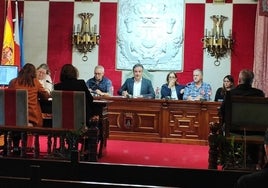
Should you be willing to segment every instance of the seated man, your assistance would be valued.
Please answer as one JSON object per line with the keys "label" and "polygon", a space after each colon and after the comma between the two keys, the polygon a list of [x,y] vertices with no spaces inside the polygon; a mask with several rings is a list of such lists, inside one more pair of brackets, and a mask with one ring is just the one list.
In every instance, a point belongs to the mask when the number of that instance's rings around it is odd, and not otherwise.
{"label": "seated man", "polygon": [[123,96],[125,97],[144,98],[155,98],[155,94],[151,81],[143,77],[143,72],[144,68],[142,64],[135,64],[133,67],[133,72],[134,76],[132,78],[128,78],[121,87],[118,92],[118,94]]}
{"label": "seated man", "polygon": [[[225,123],[225,111],[226,105],[231,96],[246,96],[259,97],[263,97],[265,96],[263,91],[259,89],[255,88],[252,87],[253,80],[254,78],[254,73],[250,70],[244,69],[240,71],[238,81],[238,85],[233,89],[229,91],[228,91],[222,104],[220,108],[220,110],[223,126]],[[256,164],[257,164],[256,168],[259,169],[262,167],[263,163],[263,155],[264,153],[262,147],[256,144],[247,144],[249,156],[252,162]],[[253,134],[258,135],[262,135],[265,133],[261,132],[255,132]],[[234,132],[239,134],[243,134],[243,132]],[[249,134],[251,133],[247,133],[245,134]]]}
{"label": "seated man", "polygon": [[94,94],[96,94],[100,96],[104,96],[113,95],[113,93],[110,93],[110,90],[112,86],[112,81],[106,77],[104,75],[104,67],[100,65],[99,65],[95,67],[94,72],[94,77],[87,80],[86,84],[89,89],[90,92]]}
{"label": "seated man", "polygon": [[183,99],[184,100],[188,100],[192,101],[199,100],[204,100],[209,101],[212,93],[211,85],[207,83],[203,82],[203,71],[199,69],[195,69],[193,72],[193,81],[187,84],[184,90]]}

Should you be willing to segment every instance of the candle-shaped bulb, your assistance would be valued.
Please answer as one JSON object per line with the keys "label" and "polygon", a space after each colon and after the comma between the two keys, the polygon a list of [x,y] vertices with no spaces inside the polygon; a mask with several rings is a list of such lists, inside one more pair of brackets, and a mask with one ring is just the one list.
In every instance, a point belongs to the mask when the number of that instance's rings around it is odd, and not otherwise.
{"label": "candle-shaped bulb", "polygon": [[80,30],[80,24],[78,24],[77,27],[77,31],[79,34]]}
{"label": "candle-shaped bulb", "polygon": [[97,31],[97,25],[95,23],[94,28],[94,32],[96,35]]}

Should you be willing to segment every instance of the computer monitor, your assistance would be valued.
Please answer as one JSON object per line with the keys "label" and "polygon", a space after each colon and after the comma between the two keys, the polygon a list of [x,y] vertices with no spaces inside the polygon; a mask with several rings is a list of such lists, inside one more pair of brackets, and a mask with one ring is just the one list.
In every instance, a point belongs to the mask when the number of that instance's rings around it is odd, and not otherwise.
{"label": "computer monitor", "polygon": [[9,83],[12,79],[17,77],[18,75],[18,66],[6,65],[0,65],[0,86],[5,86],[9,85]]}

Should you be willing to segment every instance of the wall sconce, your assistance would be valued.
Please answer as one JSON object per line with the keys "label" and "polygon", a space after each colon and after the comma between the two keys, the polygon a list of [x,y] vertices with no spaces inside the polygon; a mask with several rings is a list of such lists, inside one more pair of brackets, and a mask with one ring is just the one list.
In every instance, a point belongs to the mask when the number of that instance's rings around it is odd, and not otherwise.
{"label": "wall sconce", "polygon": [[80,28],[80,24],[77,25],[77,30],[75,25],[74,24],[72,39],[72,43],[73,45],[79,52],[84,54],[84,56],[82,58],[83,61],[87,61],[88,57],[86,55],[87,52],[91,52],[94,47],[99,44],[99,39],[100,37],[98,33],[97,35],[97,26],[95,23],[94,27],[91,28],[90,24],[90,20],[93,15],[93,13],[80,13],[79,16],[82,20],[81,29]]}
{"label": "wall sconce", "polygon": [[232,38],[232,32],[230,28],[229,33],[229,37],[225,38],[223,30],[223,24],[228,18],[224,16],[220,15],[214,15],[210,17],[213,21],[213,26],[212,31],[207,33],[207,28],[205,31],[205,35],[203,39],[202,38],[203,45],[203,49],[207,51],[211,56],[216,58],[215,62],[213,63],[217,66],[221,65],[220,64],[219,59],[225,56],[231,52],[233,45],[234,41]]}

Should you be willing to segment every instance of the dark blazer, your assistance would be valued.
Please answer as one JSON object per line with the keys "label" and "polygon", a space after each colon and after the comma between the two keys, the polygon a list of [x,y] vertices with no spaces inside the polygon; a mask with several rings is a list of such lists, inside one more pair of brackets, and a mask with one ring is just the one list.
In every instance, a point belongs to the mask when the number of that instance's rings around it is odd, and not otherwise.
{"label": "dark blazer", "polygon": [[[171,90],[172,89],[168,88],[168,84],[166,83],[167,84],[163,84],[161,88],[161,100],[162,98],[171,97]],[[183,88],[184,90],[185,86],[181,85],[177,85],[179,84],[175,85],[175,87],[178,99],[181,100],[183,99],[183,92],[182,94],[180,93]]]}
{"label": "dark blazer", "polygon": [[222,94],[222,92],[223,88],[221,87],[219,88],[218,88],[216,92],[214,101],[217,101],[215,102],[219,101],[223,101],[225,96],[226,95]]}
{"label": "dark blazer", "polygon": [[244,96],[261,97],[265,97],[265,95],[263,91],[259,89],[255,88],[254,89],[251,85],[245,84],[239,84],[237,87],[231,90],[226,92],[226,95],[224,100],[221,105],[220,109],[223,122],[224,122],[225,114],[225,100],[230,100],[230,97],[233,96]]}
{"label": "dark blazer", "polygon": [[[152,84],[150,80],[145,78],[142,78],[141,88],[141,92],[140,95],[141,95],[145,98],[155,98],[155,93]],[[122,95],[123,90],[124,91],[126,91],[131,95],[133,95],[134,79],[134,77],[130,78],[128,78],[121,87],[118,91],[118,95]]]}
{"label": "dark blazer", "polygon": [[250,85],[245,84],[241,84],[239,85],[235,88],[230,91],[231,96],[235,95],[244,96],[249,96],[260,97],[264,97],[265,95],[263,91],[259,89],[251,87]]}
{"label": "dark blazer", "polygon": [[85,92],[86,102],[86,117],[88,121],[94,114],[93,103],[93,97],[89,91],[84,80],[71,79],[63,82],[58,83],[54,85],[54,90],[58,90],[75,91],[83,91]]}

